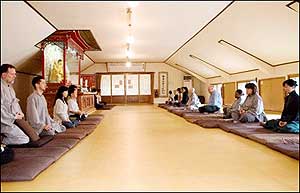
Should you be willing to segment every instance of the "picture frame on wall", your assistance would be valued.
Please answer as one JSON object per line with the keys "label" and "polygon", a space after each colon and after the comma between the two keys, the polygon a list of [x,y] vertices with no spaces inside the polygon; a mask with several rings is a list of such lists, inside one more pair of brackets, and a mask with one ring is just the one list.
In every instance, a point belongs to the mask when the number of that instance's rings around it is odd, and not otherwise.
{"label": "picture frame on wall", "polygon": [[159,72],[159,96],[162,97],[167,97],[168,95],[168,72]]}

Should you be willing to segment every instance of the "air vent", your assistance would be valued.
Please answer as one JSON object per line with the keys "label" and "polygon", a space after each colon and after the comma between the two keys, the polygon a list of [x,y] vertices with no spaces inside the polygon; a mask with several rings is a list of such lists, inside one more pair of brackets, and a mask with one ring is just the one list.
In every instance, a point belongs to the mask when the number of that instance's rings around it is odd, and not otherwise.
{"label": "air vent", "polygon": [[191,80],[192,78],[192,76],[190,75],[184,75],[184,80]]}

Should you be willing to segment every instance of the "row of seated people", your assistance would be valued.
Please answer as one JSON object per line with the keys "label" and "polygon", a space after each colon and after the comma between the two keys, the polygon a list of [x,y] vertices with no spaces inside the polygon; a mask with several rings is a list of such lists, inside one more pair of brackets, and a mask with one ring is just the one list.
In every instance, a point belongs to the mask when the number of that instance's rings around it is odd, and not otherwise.
{"label": "row of seated people", "polygon": [[[233,119],[233,123],[243,122],[242,123],[260,122],[265,128],[270,129],[277,132],[294,133],[299,133],[299,96],[294,89],[297,87],[297,82],[292,79],[288,79],[283,82],[282,86],[287,95],[284,101],[284,108],[281,115],[281,119],[276,119],[268,120],[264,112],[264,107],[262,97],[258,94],[257,90],[257,86],[253,83],[248,83],[245,85],[247,98],[243,100],[243,91],[239,89],[235,91],[235,97],[236,99],[230,107],[223,107],[224,119]],[[212,85],[208,86],[208,91],[210,94],[209,103],[206,105],[201,104],[197,95],[194,88],[189,91],[190,95],[187,103],[174,102],[174,100],[171,95],[166,103],[176,106],[180,103],[181,106],[185,106],[187,110],[194,111],[198,111],[201,113],[209,113],[220,112],[222,105],[222,99],[221,94],[216,91]],[[169,94],[173,94],[170,91]]]}
{"label": "row of seated people", "polygon": [[69,88],[64,86],[60,86],[56,94],[53,115],[53,120],[50,116],[48,112],[46,99],[43,94],[47,86],[45,80],[40,76],[34,77],[32,80],[32,85],[35,91],[27,98],[26,121],[25,116],[19,104],[19,99],[16,98],[15,92],[12,86],[16,77],[16,71],[14,66],[10,64],[3,64],[1,67],[1,145],[18,145],[25,144],[39,140],[42,135],[54,135],[66,131],[66,128],[75,128],[80,122],[86,118],[86,114],[80,111],[76,100],[77,94],[77,89],[75,85],[71,85]]}

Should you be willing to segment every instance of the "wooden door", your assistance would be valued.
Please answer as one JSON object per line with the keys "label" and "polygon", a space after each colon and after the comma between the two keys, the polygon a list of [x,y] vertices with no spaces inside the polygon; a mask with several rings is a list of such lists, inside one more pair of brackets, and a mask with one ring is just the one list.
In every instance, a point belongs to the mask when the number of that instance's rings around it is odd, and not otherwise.
{"label": "wooden door", "polygon": [[224,83],[223,86],[223,101],[224,99],[223,104],[226,105],[230,105],[234,102],[235,98],[236,85],[235,82],[232,82],[228,83]]}
{"label": "wooden door", "polygon": [[264,109],[267,111],[281,112],[283,110],[284,100],[284,94],[285,96],[283,89],[282,84],[285,79],[285,77],[278,77],[276,78],[262,79],[259,81],[260,89],[260,94],[263,100],[264,104]]}

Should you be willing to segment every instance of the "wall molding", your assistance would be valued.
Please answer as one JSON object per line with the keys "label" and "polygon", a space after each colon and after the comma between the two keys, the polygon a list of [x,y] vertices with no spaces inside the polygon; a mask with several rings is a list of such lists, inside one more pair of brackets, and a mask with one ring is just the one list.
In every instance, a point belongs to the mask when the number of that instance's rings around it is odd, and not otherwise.
{"label": "wall molding", "polygon": [[276,64],[272,64],[262,59],[247,51],[243,49],[238,46],[231,43],[223,39],[222,39],[217,42],[221,44],[222,44],[222,42],[227,44],[231,46],[248,55],[266,64],[269,66],[273,67],[285,65],[295,63],[300,61],[293,61],[287,62]]}
{"label": "wall molding", "polygon": [[232,73],[230,73],[218,67],[217,66],[210,63],[202,59],[197,56],[190,54],[189,56],[194,59],[200,60],[202,62],[208,65],[221,71],[226,74],[231,76],[232,75],[240,74],[248,72],[257,71],[260,69],[254,69],[243,71]]}

